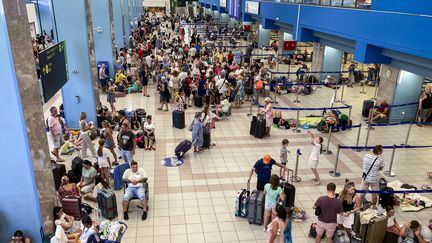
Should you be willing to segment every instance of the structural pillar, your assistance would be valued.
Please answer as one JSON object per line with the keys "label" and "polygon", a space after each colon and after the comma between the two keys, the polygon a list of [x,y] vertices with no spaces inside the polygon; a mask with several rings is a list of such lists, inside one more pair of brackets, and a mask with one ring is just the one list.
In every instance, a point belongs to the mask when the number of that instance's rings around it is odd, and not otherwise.
{"label": "structural pillar", "polygon": [[230,19],[227,13],[221,13],[221,22],[225,24],[229,24],[230,20]]}
{"label": "structural pillar", "polygon": [[270,29],[264,29],[262,25],[260,24],[258,28],[258,45],[259,47],[268,46],[270,45]]}
{"label": "structural pillar", "polygon": [[42,227],[45,232],[54,232],[52,209],[55,205],[56,198],[47,139],[43,128],[45,127],[42,106],[34,63],[34,59],[26,9],[24,1],[0,0],[0,71],[2,75],[2,88],[5,92],[0,96],[0,108],[1,112],[0,127],[0,136],[5,139],[0,140],[0,151],[2,155],[2,167],[0,174],[3,189],[0,195],[0,242],[9,242],[15,231],[20,229],[35,242],[40,242],[40,231]]}
{"label": "structural pillar", "polygon": [[296,51],[294,50],[284,50],[283,45],[285,40],[286,41],[293,41],[293,35],[282,31],[278,31],[278,53],[283,54],[292,54]]}
{"label": "structural pillar", "polygon": [[[324,46],[319,43],[313,43],[313,51],[312,66],[311,71],[316,72],[326,71],[333,72],[337,72],[341,70],[342,62],[343,51],[328,46]],[[323,80],[327,78],[328,73],[322,73],[316,77],[320,79],[318,80]],[[331,74],[338,80],[340,76],[340,73]]]}
{"label": "structural pillar", "polygon": [[123,21],[122,6],[122,2],[119,0],[114,0],[112,1],[113,11],[114,28],[115,36],[115,45],[117,50],[125,46],[124,35],[124,26]]}
{"label": "structural pillar", "polygon": [[52,0],[53,8],[56,15],[56,21],[59,40],[65,40],[67,53],[69,80],[62,88],[62,95],[65,112],[65,118],[69,128],[79,128],[79,118],[81,112],[87,112],[87,121],[93,121],[96,126],[96,109],[99,104],[99,94],[95,55],[94,52],[94,44],[92,20],[89,0],[76,0],[72,1]]}
{"label": "structural pillar", "polygon": [[[323,70],[323,61],[325,46],[321,44],[318,42],[313,42],[313,51],[312,62],[311,71],[314,72],[319,72]],[[318,73],[314,73],[315,78],[322,81],[321,76],[322,75]]]}
{"label": "structural pillar", "polygon": [[[381,65],[380,74],[380,83],[378,91],[378,105],[384,98],[390,105],[400,105],[418,102],[421,93],[424,80],[424,77],[407,71],[402,70],[386,65]],[[417,113],[418,105],[409,105],[411,106],[392,107],[390,110],[389,120],[390,122],[411,121],[415,121]]]}
{"label": "structural pillar", "polygon": [[131,28],[130,22],[129,1],[130,0],[121,0],[122,2],[123,21],[124,29],[125,43],[125,47],[129,45],[128,44],[129,37],[131,34],[130,28]]}
{"label": "structural pillar", "polygon": [[94,43],[96,59],[97,62],[104,61],[109,63],[108,67],[111,78],[114,76],[114,63],[115,55],[114,48],[115,36],[113,28],[112,9],[112,0],[98,0],[96,1],[91,1],[91,9],[93,21],[93,27]]}

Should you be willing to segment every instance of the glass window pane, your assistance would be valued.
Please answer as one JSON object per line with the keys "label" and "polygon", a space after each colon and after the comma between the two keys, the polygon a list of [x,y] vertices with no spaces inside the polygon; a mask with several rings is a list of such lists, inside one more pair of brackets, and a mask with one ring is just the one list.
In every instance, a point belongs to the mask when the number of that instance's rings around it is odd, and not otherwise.
{"label": "glass window pane", "polygon": [[343,6],[346,7],[355,7],[355,1],[353,0],[343,0]]}

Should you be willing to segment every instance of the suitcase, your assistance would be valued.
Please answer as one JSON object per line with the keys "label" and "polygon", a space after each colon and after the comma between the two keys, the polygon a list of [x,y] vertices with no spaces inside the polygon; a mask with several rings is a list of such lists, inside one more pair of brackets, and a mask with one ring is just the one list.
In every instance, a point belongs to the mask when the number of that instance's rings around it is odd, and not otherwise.
{"label": "suitcase", "polygon": [[186,152],[192,147],[192,142],[188,140],[183,140],[175,149],[175,155],[179,158],[183,157]]}
{"label": "suitcase", "polygon": [[374,104],[374,101],[372,100],[365,100],[363,103],[362,113],[363,117],[368,117],[369,115],[369,110],[373,108]]}
{"label": "suitcase", "polygon": [[387,228],[387,217],[384,215],[383,215],[372,218],[368,224],[363,224],[361,227],[361,233],[362,242],[365,243],[370,243],[381,242],[384,240],[386,228]]}
{"label": "suitcase", "polygon": [[122,182],[122,177],[125,171],[130,168],[130,167],[129,163],[124,163],[114,167],[113,171],[114,189],[115,190],[120,190],[123,188],[124,184],[123,180]]}
{"label": "suitcase", "polygon": [[194,105],[197,107],[202,107],[203,105],[203,100],[201,96],[194,96]]}
{"label": "suitcase", "polygon": [[136,116],[139,123],[142,124],[144,121],[145,123],[146,117],[146,113],[145,109],[141,108],[139,108],[135,110]]}
{"label": "suitcase", "polygon": [[173,126],[174,127],[179,129],[183,129],[185,126],[185,115],[184,111],[180,111],[176,110],[172,112]]}
{"label": "suitcase", "polygon": [[201,147],[205,148],[209,148],[210,146],[210,133],[206,134],[208,133],[203,133],[203,146]]}
{"label": "suitcase", "polygon": [[80,220],[82,216],[81,204],[81,200],[79,198],[73,197],[66,197],[61,199],[61,203],[63,208],[64,213],[65,213],[68,215],[75,217],[75,220]]}
{"label": "suitcase", "polygon": [[254,135],[255,133],[256,125],[257,121],[257,117],[255,116],[253,116],[252,119],[250,129],[250,135]]}
{"label": "suitcase", "polygon": [[257,138],[263,138],[265,135],[266,127],[265,120],[263,119],[257,119],[255,130],[254,136]]}
{"label": "suitcase", "polygon": [[66,175],[66,168],[64,164],[59,164],[54,161],[51,161],[52,165],[53,179],[54,177],[55,190],[58,190],[61,184],[61,178]]}
{"label": "suitcase", "polygon": [[265,195],[263,191],[253,190],[249,198],[248,209],[248,220],[250,224],[262,225],[263,221],[265,197]]}
{"label": "suitcase", "polygon": [[[394,194],[379,194],[379,203],[384,209],[388,206],[394,206]],[[381,190],[388,191],[393,191],[393,188],[389,187],[386,187]]]}
{"label": "suitcase", "polygon": [[[287,180],[282,182],[281,182],[280,186],[281,186],[284,192],[285,196],[285,200],[282,204],[286,207],[294,207],[296,189],[294,185],[292,183],[292,179],[291,181],[291,185]],[[289,169],[288,170],[287,175],[287,179],[289,179],[289,174],[290,170],[293,174],[293,171]]]}
{"label": "suitcase", "polygon": [[103,189],[98,191],[97,199],[98,205],[98,207],[100,211],[102,216],[107,219],[111,220],[117,217],[118,216],[116,198],[115,193],[111,191],[106,189]]}
{"label": "suitcase", "polygon": [[360,217],[360,212],[355,212],[354,215],[353,232],[357,234],[358,235],[360,235],[361,224]]}
{"label": "suitcase", "polygon": [[350,238],[345,230],[336,230],[334,234],[333,241],[333,243],[350,243]]}
{"label": "suitcase", "polygon": [[245,218],[248,216],[248,204],[250,192],[250,184],[248,181],[247,185],[247,189],[243,189],[239,192],[237,194],[235,205],[235,216]]}

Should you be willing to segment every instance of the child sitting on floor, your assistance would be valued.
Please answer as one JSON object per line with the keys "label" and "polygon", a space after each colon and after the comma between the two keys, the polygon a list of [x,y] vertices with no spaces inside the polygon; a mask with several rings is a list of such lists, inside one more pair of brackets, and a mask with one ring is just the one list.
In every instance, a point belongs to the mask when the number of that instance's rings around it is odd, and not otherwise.
{"label": "child sitting on floor", "polygon": [[64,143],[60,148],[60,151],[61,155],[70,155],[77,149],[81,149],[81,145],[82,141],[70,141],[72,137],[72,135],[67,135],[67,134],[63,136],[65,142]]}

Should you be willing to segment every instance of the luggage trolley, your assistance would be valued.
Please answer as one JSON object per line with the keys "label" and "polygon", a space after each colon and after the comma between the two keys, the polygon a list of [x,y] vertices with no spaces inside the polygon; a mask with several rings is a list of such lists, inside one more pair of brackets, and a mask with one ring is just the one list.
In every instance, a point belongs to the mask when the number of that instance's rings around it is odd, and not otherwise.
{"label": "luggage trolley", "polygon": [[128,226],[123,222],[119,221],[119,224],[123,225],[122,226],[121,230],[119,231],[118,236],[116,240],[106,240],[102,242],[106,243],[120,243],[123,236],[128,228]]}

